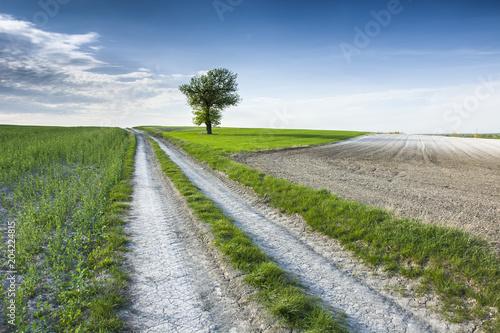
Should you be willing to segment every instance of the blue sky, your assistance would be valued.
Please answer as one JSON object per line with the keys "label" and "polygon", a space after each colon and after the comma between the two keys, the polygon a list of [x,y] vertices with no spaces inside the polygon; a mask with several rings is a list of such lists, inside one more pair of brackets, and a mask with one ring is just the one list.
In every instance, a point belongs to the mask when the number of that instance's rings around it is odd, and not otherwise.
{"label": "blue sky", "polygon": [[193,0],[176,1],[160,0],[17,0],[0,3],[0,124],[131,126],[148,124],[167,125],[190,125],[192,117],[184,97],[176,87],[212,68],[225,67],[238,74],[239,92],[243,100],[240,104],[225,111],[221,126],[242,127],[340,129],[379,131],[403,131],[407,133],[500,132],[500,1],[428,1],[424,0],[354,1],[329,1]]}

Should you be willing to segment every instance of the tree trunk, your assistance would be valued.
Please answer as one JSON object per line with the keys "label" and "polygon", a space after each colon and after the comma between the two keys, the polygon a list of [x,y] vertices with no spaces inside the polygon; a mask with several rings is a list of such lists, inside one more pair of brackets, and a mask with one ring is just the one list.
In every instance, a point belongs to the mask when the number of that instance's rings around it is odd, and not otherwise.
{"label": "tree trunk", "polygon": [[206,123],[206,128],[207,134],[212,134],[212,124],[209,122]]}

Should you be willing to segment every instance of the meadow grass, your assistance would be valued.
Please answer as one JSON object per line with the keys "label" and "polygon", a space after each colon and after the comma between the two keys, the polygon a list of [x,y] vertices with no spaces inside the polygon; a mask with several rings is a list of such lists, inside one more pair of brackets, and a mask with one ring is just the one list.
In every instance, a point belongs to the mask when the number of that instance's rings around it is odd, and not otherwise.
{"label": "meadow grass", "polygon": [[165,175],[172,181],[177,189],[185,198],[189,206],[199,219],[209,224],[214,236],[214,243],[229,259],[235,268],[246,274],[245,281],[258,290],[258,298],[269,310],[273,314],[295,329],[304,330],[308,332],[346,332],[344,320],[340,317],[334,318],[322,305],[321,301],[306,294],[300,284],[262,252],[243,231],[234,225],[232,219],[223,213],[212,201],[202,194],[199,190],[170,159],[154,140],[150,138]]}
{"label": "meadow grass", "polygon": [[[264,129],[240,128],[217,128],[213,129],[213,135],[204,135],[202,129],[195,129],[171,128],[168,132],[170,137],[176,138],[180,140],[202,145],[214,149],[229,153],[237,153],[241,151],[251,151],[289,147],[294,147],[324,144],[352,138],[361,135],[369,133],[367,132],[341,131],[313,130]],[[161,131],[161,128],[147,127],[137,127],[140,129],[145,129]]]}
{"label": "meadow grass", "polygon": [[[0,126],[0,202],[1,208],[0,225],[15,224],[15,268],[17,283],[14,298],[8,294],[4,280],[0,288],[3,303],[15,299],[16,310],[14,322],[4,312],[2,319],[7,330],[23,332],[119,332],[123,325],[116,311],[118,306],[123,303],[122,290],[126,285],[127,277],[119,265],[122,260],[121,251],[126,240],[121,227],[125,207],[121,202],[130,199],[131,187],[125,179],[130,178],[135,148],[135,136],[116,128],[77,128]],[[12,267],[2,266],[3,278]],[[3,245],[2,252],[6,254],[8,249]]]}
{"label": "meadow grass", "polygon": [[[159,133],[165,138],[175,143],[200,161],[207,162],[211,168],[225,172],[230,178],[252,188],[261,197],[266,197],[269,204],[288,214],[300,214],[312,228],[338,240],[347,248],[363,259],[366,264],[376,266],[382,265],[386,270],[411,278],[420,278],[420,294],[432,291],[439,295],[443,305],[440,310],[450,321],[457,322],[477,318],[484,322],[484,329],[493,332],[500,332],[500,256],[484,240],[470,236],[464,232],[455,229],[420,223],[416,220],[397,218],[392,214],[384,210],[339,198],[325,189],[319,190],[296,184],[265,174],[229,159],[228,154],[205,145],[180,140],[173,136],[173,132]],[[157,129],[149,129],[151,133],[158,133]]]}

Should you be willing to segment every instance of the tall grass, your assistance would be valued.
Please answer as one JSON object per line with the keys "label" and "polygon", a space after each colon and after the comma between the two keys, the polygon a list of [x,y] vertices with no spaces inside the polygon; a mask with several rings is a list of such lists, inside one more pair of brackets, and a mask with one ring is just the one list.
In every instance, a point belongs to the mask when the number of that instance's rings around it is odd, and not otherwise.
{"label": "tall grass", "polygon": [[497,252],[490,248],[486,241],[470,236],[459,230],[420,223],[415,220],[397,218],[384,210],[341,199],[324,189],[318,190],[295,184],[276,178],[235,162],[222,152],[206,146],[178,140],[169,133],[162,133],[163,137],[172,141],[199,160],[206,162],[214,169],[226,172],[230,178],[243,184],[252,187],[259,196],[266,197],[269,203],[287,214],[300,214],[312,228],[337,239],[369,265],[382,266],[387,270],[407,277],[420,279],[420,292],[436,291],[444,305],[441,310],[450,321],[458,322],[471,319],[479,319],[485,322],[484,328],[492,332],[500,332],[500,258]]}
{"label": "tall grass", "polygon": [[[126,200],[131,191],[124,179],[129,177],[135,144],[135,137],[118,128],[85,128],[21,127],[1,126],[0,131],[0,166],[1,206],[6,213],[0,216],[0,222],[4,227],[7,222],[15,222],[17,287],[15,298],[16,310],[15,328],[18,332],[74,332],[119,331],[123,324],[114,311],[121,302],[120,289],[125,286],[126,277],[119,267],[120,256],[119,251],[125,239],[120,227],[123,205],[115,201]],[[3,283],[1,290],[4,300],[9,301]],[[3,322],[8,329],[15,329],[10,323]],[[6,271],[6,267],[2,267],[2,274]]]}

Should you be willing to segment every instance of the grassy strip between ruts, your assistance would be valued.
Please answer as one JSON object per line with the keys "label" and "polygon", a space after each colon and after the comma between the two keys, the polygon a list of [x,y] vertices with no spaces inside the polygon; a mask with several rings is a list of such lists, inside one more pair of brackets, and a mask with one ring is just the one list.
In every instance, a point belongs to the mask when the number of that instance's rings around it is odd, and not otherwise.
{"label": "grassy strip between ruts", "polygon": [[202,221],[210,224],[214,235],[214,242],[223,254],[227,255],[234,267],[246,274],[245,281],[258,289],[258,298],[272,313],[292,327],[310,332],[346,332],[343,318],[334,318],[322,305],[321,301],[306,294],[300,284],[268,258],[251,240],[243,231],[235,226],[232,219],[227,216],[210,200],[202,194],[199,190],[168,157],[154,140],[150,139],[154,146],[163,171],[185,198],[189,206]]}
{"label": "grassy strip between ruts", "polygon": [[[170,137],[168,133],[162,133],[163,137],[173,142],[199,160],[207,162],[212,169],[224,171],[232,179],[252,188],[261,197],[266,197],[269,203],[287,214],[299,213],[312,228],[339,240],[342,244],[362,258],[367,264],[382,265],[388,270],[410,278],[420,278],[419,292],[423,294],[433,290],[439,295],[444,306],[439,310],[452,322],[460,322],[465,320],[480,319],[485,330],[493,332],[500,332],[500,259],[497,252],[491,249],[486,241],[472,237],[461,231],[396,217],[384,210],[341,199],[324,189],[319,190],[296,184],[264,174],[251,168],[235,162],[221,152],[204,146],[186,142]],[[159,134],[154,129],[149,132]]]}

